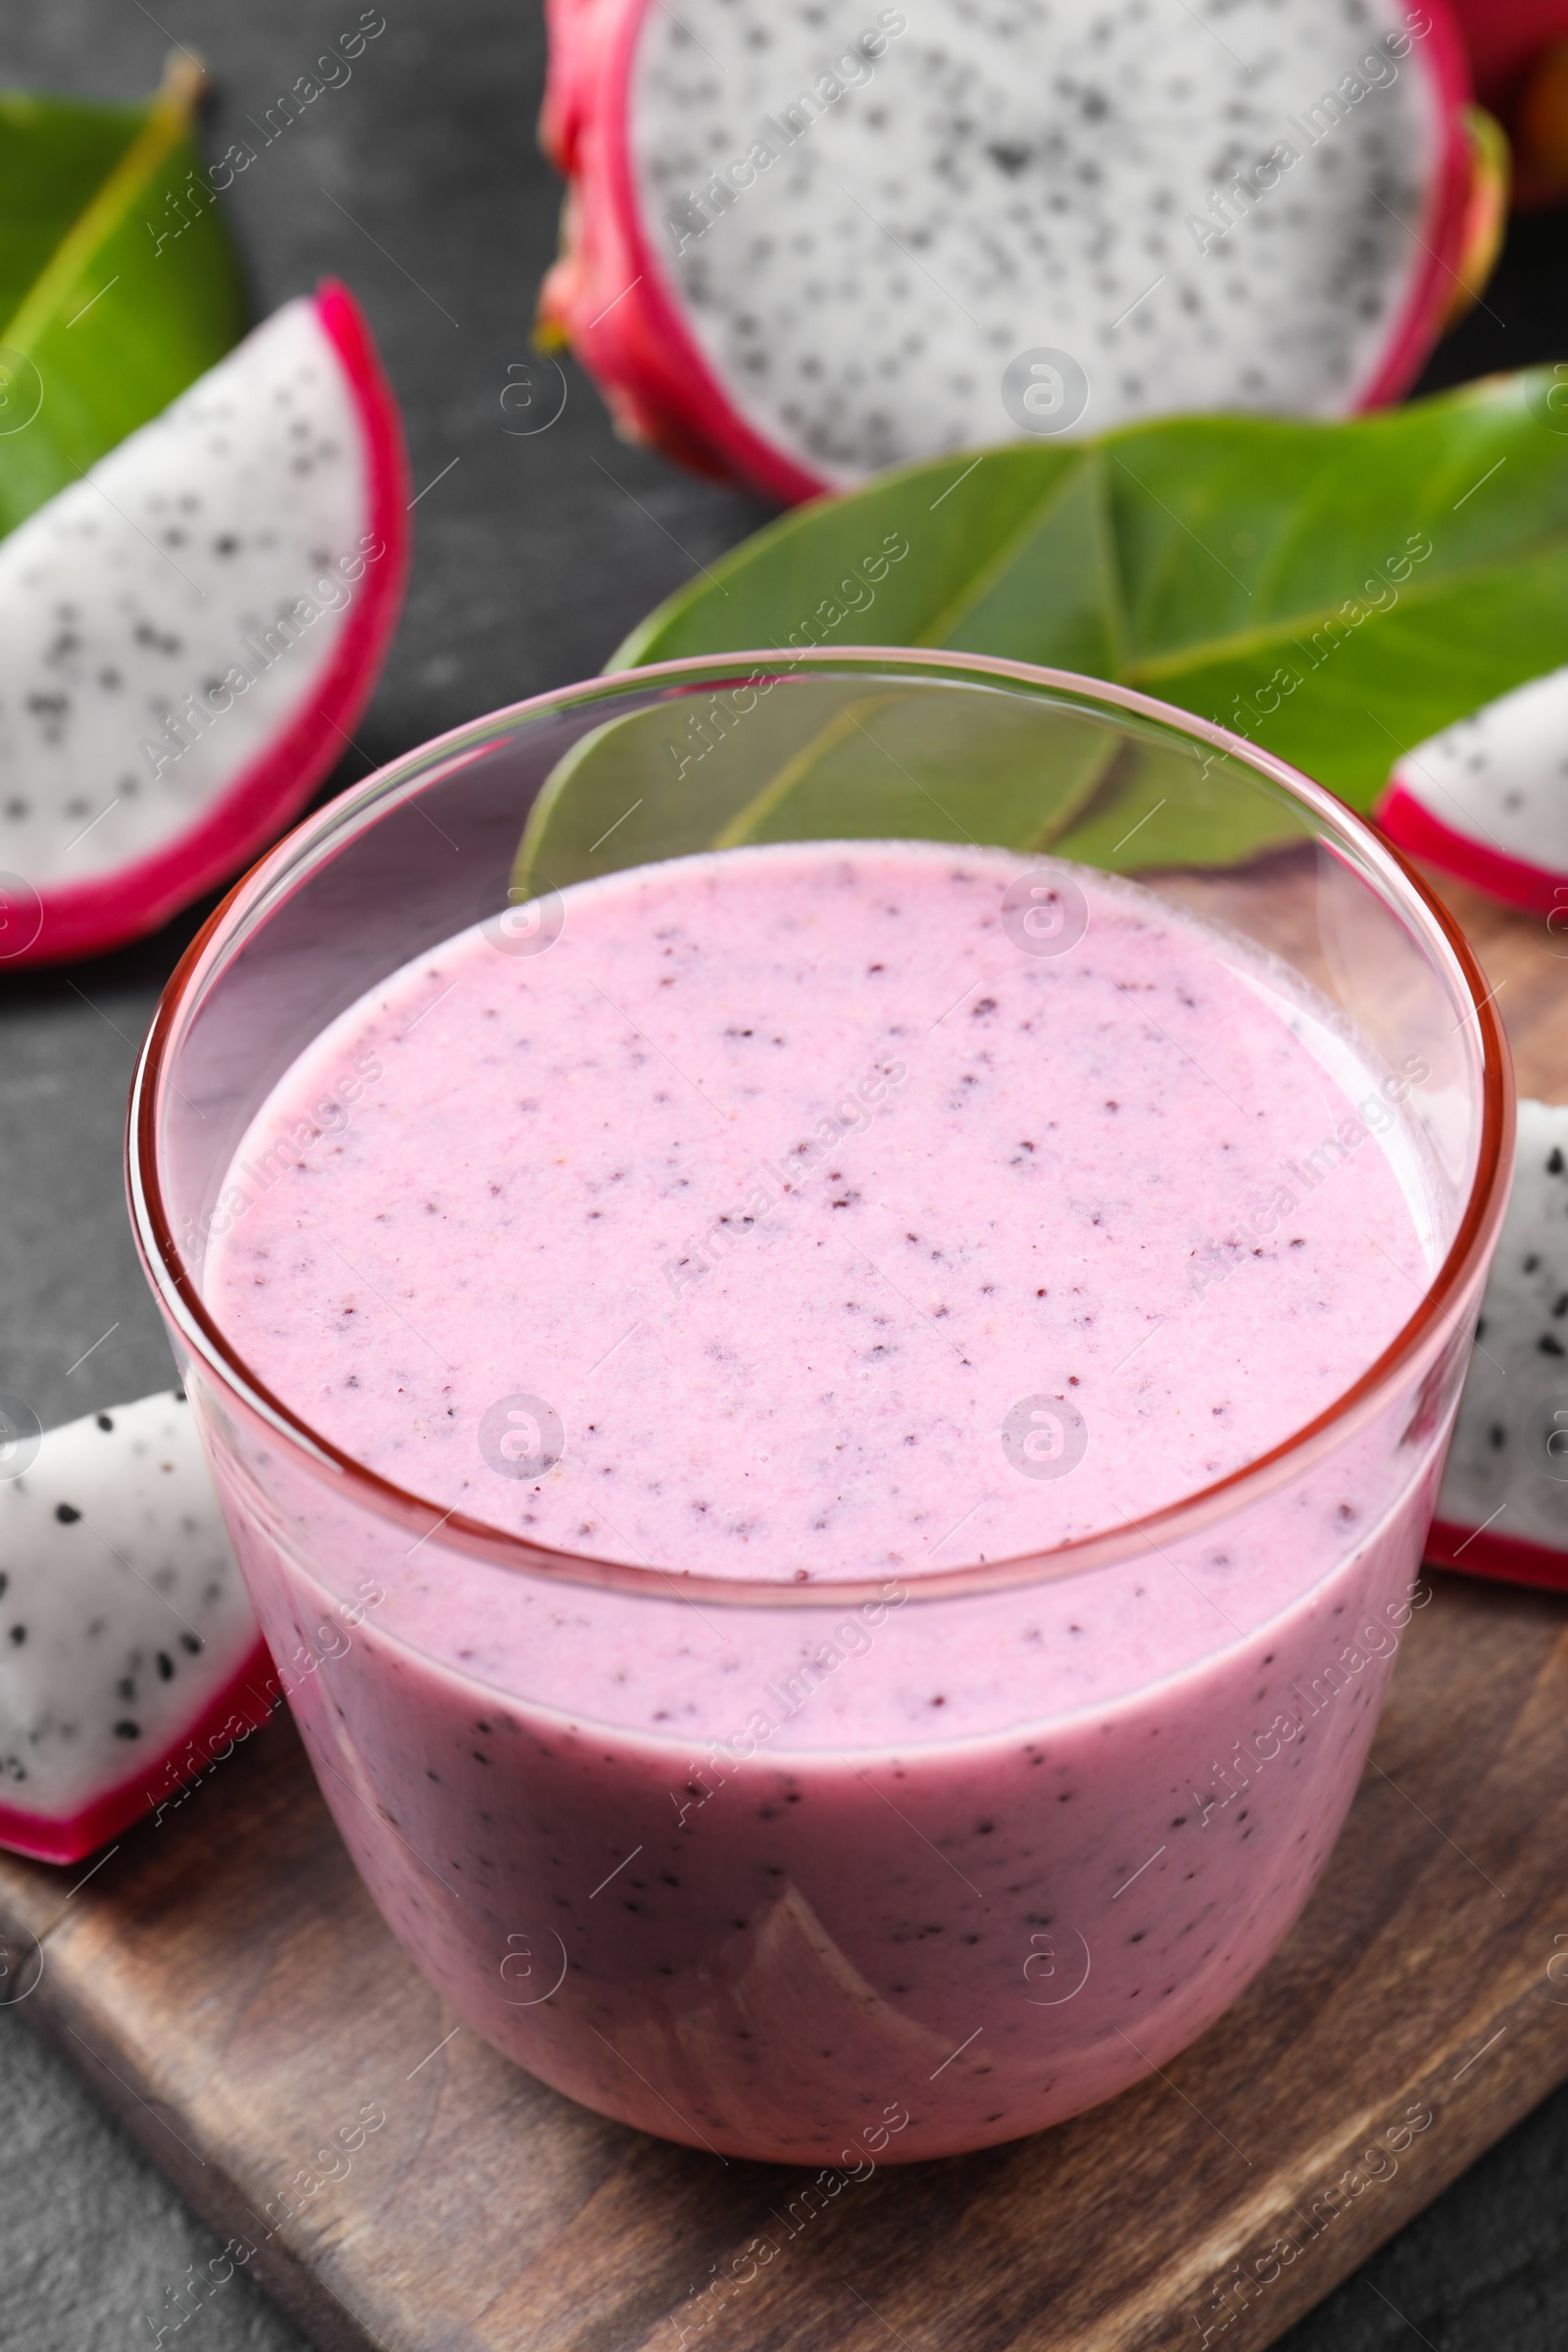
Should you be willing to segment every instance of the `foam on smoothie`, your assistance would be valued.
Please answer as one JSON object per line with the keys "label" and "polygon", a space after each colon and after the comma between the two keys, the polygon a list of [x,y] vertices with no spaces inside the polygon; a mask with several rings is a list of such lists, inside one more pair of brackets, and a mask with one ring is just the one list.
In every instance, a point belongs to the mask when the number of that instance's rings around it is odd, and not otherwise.
{"label": "foam on smoothie", "polygon": [[[408,964],[328,1027],[277,1085],[237,1154],[205,1283],[217,1318],[269,1386],[341,1447],[407,1489],[564,1550],[709,1574],[807,1579],[925,1572],[1032,1551],[1134,1517],[1253,1461],[1330,1406],[1395,1339],[1431,1275],[1422,1161],[1400,1102],[1409,1079],[1383,1069],[1280,966],[1130,884],[1060,867],[1089,918],[1078,939],[1042,945],[1014,920],[1006,894],[1043,862],[929,844],[823,843],[713,853],[612,875],[564,892],[559,936],[522,955],[479,925]],[[486,1411],[517,1393],[542,1400],[561,1422],[561,1459],[526,1482],[490,1467],[478,1441]],[[1029,1448],[1029,1399],[1058,1403],[1082,1452],[1070,1470]]]}

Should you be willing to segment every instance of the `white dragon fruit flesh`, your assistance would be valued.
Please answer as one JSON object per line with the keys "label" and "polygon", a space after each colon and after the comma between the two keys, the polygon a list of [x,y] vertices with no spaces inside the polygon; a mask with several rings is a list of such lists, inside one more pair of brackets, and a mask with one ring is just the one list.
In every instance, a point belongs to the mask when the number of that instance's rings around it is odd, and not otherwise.
{"label": "white dragon fruit flesh", "polygon": [[1475,287],[1494,249],[1502,204],[1497,141],[1469,107],[1468,70],[1448,0],[921,0],[917,8],[821,0],[549,0],[551,63],[541,135],[569,183],[562,254],[540,296],[544,335],[568,341],[602,385],[622,428],[699,466],[794,501],[894,464],[1040,431],[1096,432],[1129,419],[1195,409],[1341,414],[1393,397],[1411,382],[1451,310],[1456,286]]}
{"label": "white dragon fruit flesh", "polygon": [[0,1484],[0,1843],[52,1863],[76,1860],[166,1800],[210,1759],[211,1734],[265,1722],[272,1701],[268,1655],[231,1551],[189,1407],[178,1393],[164,1393],[84,1417],[44,1434],[30,1464]]}
{"label": "white dragon fruit flesh", "polygon": [[1544,914],[1568,913],[1568,670],[1567,666],[1522,686],[1416,747],[1399,760],[1374,814],[1382,828],[1399,847],[1472,882],[1499,899]]}
{"label": "white dragon fruit flesh", "polygon": [[50,961],[104,950],[151,929],[243,863],[284,826],[342,752],[373,683],[400,608],[408,564],[407,473],[397,414],[363,320],[347,291],[332,285],[285,305],[169,408],[0,541],[0,962]]}
{"label": "white dragon fruit flesh", "polygon": [[1568,1588],[1568,1108],[1527,1100],[1519,1103],[1518,1152],[1512,1189],[1477,1329],[1476,1340],[1427,1549],[1434,1563],[1499,1578]]}

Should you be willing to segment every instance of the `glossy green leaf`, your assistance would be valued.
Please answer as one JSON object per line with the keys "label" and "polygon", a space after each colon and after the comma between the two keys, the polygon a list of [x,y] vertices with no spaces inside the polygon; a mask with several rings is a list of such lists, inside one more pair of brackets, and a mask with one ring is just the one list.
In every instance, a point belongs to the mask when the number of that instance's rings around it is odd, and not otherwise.
{"label": "glossy green leaf", "polygon": [[[612,657],[615,668],[731,649],[895,644],[983,652],[1112,678],[1228,725],[1368,808],[1400,751],[1508,689],[1568,661],[1568,416],[1553,405],[1565,388],[1548,369],[1491,379],[1395,411],[1335,423],[1238,417],[1183,417],[1127,428],[1087,445],[1045,442],[940,461],[878,478],[858,492],[797,510],[758,534],[662,606]],[[1140,843],[1145,858],[1234,856],[1261,821],[1254,804],[1233,824],[1222,787],[1203,830],[1178,812],[1152,821]],[[1134,803],[1131,778],[1118,809],[1101,808],[1107,843]]]}
{"label": "glossy green leaf", "polygon": [[709,847],[752,800],[760,780],[781,772],[839,719],[852,694],[839,679],[802,681],[786,696],[760,701],[739,720],[707,697],[682,695],[607,723],[586,735],[556,767],[533,805],[516,867],[514,888],[516,897],[660,858],[689,854]]}
{"label": "glossy green leaf", "polygon": [[7,531],[164,408],[231,347],[245,329],[248,309],[239,263],[195,141],[194,111],[202,80],[200,67],[180,54],[158,94],[141,107],[114,106],[50,95],[0,92],[0,532]]}
{"label": "glossy green leaf", "polygon": [[1045,850],[1089,818],[1108,776],[1132,749],[1121,732],[1084,715],[955,684],[949,691],[874,688],[854,677],[797,679],[767,700],[742,692],[756,706],[739,716],[724,699],[680,694],[592,731],[558,765],[534,805],[513,880],[515,898],[647,860],[710,848],[778,840],[911,837]]}

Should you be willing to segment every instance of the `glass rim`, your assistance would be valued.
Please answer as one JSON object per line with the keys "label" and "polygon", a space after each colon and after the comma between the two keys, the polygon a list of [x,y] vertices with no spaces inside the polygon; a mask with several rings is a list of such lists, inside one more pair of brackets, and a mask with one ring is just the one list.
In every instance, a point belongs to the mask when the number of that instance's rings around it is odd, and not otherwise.
{"label": "glass rim", "polygon": [[[1187,1539],[1298,1476],[1369,1421],[1437,1339],[1495,1238],[1506,1203],[1514,1100],[1512,1063],[1493,993],[1457,922],[1401,854],[1366,819],[1293,765],[1220,725],[1123,685],[1051,667],[949,650],[871,646],[785,653],[777,648],[689,657],[557,687],[466,722],[401,754],[298,822],[237,879],[184,952],[164,989],[140,1051],[127,1108],[126,1176],[133,1238],[156,1300],[197,1363],[257,1422],[379,1518],[502,1569],[659,1599],[752,1607],[840,1608],[881,1598],[900,1586],[909,1601],[931,1602],[1086,1575]],[[1305,809],[1318,835],[1339,842],[1421,941],[1478,1023],[1482,1122],[1474,1176],[1452,1241],[1412,1313],[1371,1365],[1313,1418],[1241,1468],[1139,1517],[1041,1550],[946,1570],[845,1577],[725,1577],[556,1550],[395,1484],[340,1448],[277,1396],[238,1353],[205,1304],[168,1215],[159,1169],[157,1123],[164,1064],[181,1038],[186,1008],[225,964],[238,925],[289,866],[335,850],[396,802],[400,784],[451,772],[450,760],[555,711],[738,672],[744,679],[878,670],[988,682],[1152,722],[1238,761]]]}

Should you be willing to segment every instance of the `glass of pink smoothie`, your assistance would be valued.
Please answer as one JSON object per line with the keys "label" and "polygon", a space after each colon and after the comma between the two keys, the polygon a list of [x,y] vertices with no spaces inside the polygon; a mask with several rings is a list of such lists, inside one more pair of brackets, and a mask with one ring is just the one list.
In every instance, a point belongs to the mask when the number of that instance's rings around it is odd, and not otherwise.
{"label": "glass of pink smoothie", "polygon": [[306,821],[239,885],[186,956],[154,1021],[131,1104],[130,1187],[139,1246],[184,1370],[246,1577],[325,1799],[387,1923],[458,2016],[545,2082],[603,2112],[703,2149],[849,2171],[1008,2140],[1116,2094],[1209,2027],[1292,1929],[1349,1805],[1401,1636],[1511,1161],[1511,1080],[1497,1017],[1463,941],[1406,867],[1331,795],[1219,729],[1114,687],[961,655],[729,656],[593,681],[484,719],[402,760]]}

